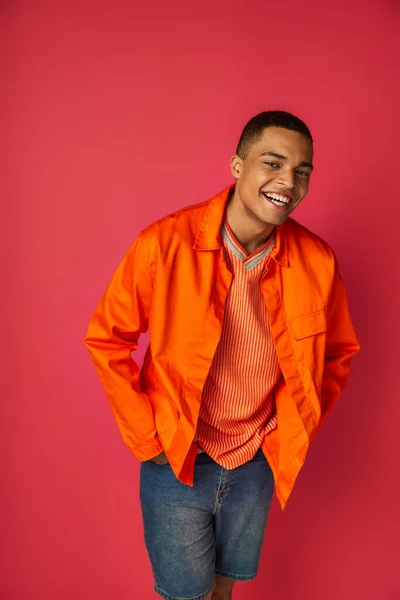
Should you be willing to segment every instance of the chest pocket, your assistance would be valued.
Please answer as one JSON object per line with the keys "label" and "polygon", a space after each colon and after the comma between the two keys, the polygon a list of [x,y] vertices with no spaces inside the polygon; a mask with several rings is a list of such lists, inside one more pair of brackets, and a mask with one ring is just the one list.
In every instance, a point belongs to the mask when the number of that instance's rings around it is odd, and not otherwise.
{"label": "chest pocket", "polygon": [[323,309],[323,310],[299,317],[290,321],[290,328],[296,340],[304,339],[327,331],[327,309]]}

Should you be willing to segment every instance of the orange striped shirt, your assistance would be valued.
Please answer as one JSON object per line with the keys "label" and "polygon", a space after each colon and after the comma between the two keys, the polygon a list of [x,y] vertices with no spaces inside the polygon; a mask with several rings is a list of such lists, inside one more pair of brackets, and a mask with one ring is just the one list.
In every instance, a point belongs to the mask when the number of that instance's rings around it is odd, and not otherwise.
{"label": "orange striped shirt", "polygon": [[260,284],[260,280],[267,266],[269,255],[275,244],[275,232],[261,249],[249,255],[235,238],[225,217],[221,230],[226,263],[233,276],[226,302],[222,334],[204,386],[196,434],[196,443],[219,464],[228,469],[236,468],[251,459],[260,447],[266,434],[277,426],[273,389],[281,376],[281,372],[268,322],[268,314]]}

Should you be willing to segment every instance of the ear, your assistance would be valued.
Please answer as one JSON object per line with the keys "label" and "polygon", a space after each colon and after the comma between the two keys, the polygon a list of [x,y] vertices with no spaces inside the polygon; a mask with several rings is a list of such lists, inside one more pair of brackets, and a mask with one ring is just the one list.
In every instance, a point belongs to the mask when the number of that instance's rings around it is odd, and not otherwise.
{"label": "ear", "polygon": [[239,179],[241,175],[243,162],[241,158],[237,155],[235,155],[231,158],[230,163],[230,167],[231,173],[235,179]]}

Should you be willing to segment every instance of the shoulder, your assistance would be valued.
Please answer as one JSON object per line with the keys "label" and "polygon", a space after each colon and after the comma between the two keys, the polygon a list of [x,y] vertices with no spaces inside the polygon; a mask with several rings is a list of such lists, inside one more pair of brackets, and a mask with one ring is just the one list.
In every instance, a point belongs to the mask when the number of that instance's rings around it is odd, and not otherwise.
{"label": "shoulder", "polygon": [[291,218],[285,222],[285,228],[287,239],[289,261],[292,267],[303,273],[314,282],[322,280],[327,281],[333,281],[339,271],[339,266],[335,252],[329,243],[328,243],[313,231]]}
{"label": "shoulder", "polygon": [[318,235],[302,224],[290,217],[289,217],[285,224],[285,229],[287,234],[289,249],[294,248],[306,250],[315,254],[315,255],[319,255],[334,259],[335,255],[333,248],[324,240]]}
{"label": "shoulder", "polygon": [[140,237],[146,242],[155,241],[162,242],[172,237],[176,237],[189,238],[194,236],[193,241],[210,205],[213,201],[213,197],[203,202],[185,206],[168,214],[149,225],[140,232]]}
{"label": "shoulder", "polygon": [[185,206],[182,208],[172,212],[152,223],[140,231],[136,242],[141,250],[141,256],[153,271],[161,258],[167,258],[185,249],[191,251],[207,214],[215,201],[216,196],[200,203]]}

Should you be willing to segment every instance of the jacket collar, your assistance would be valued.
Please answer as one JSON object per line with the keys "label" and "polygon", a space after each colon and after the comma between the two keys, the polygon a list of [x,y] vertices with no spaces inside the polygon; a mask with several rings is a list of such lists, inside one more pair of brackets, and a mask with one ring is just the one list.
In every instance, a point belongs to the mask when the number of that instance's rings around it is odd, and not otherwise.
{"label": "jacket collar", "polygon": [[[230,191],[234,189],[234,184],[225,189],[210,200],[205,214],[203,218],[194,244],[192,249],[200,251],[220,250],[222,242],[220,232]],[[282,225],[276,226],[276,242],[275,246],[271,252],[270,257],[283,266],[289,267],[287,235],[288,222],[287,221]]]}

